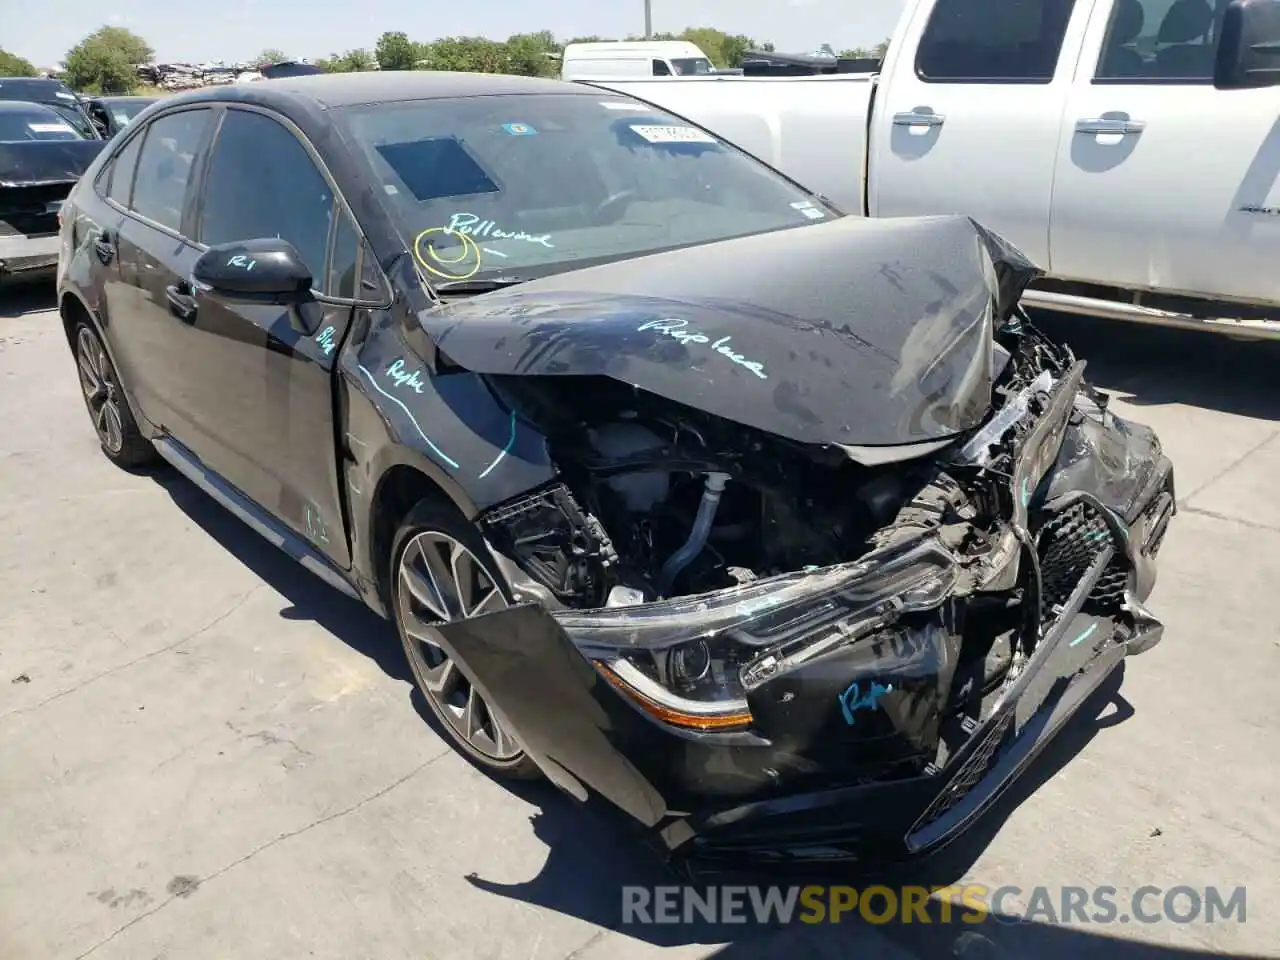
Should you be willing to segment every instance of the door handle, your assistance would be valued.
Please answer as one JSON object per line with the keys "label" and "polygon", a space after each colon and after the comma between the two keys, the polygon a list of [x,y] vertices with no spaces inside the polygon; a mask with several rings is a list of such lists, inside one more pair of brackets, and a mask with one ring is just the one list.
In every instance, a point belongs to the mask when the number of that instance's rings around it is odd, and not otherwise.
{"label": "door handle", "polygon": [[945,122],[945,116],[938,114],[909,111],[894,114],[892,120],[894,125],[901,126],[916,126],[939,127]]}
{"label": "door handle", "polygon": [[195,298],[185,290],[185,284],[168,286],[165,291],[169,306],[170,312],[184,322],[194,322],[197,310],[197,304]]}
{"label": "door handle", "polygon": [[94,239],[92,245],[95,253],[101,262],[105,265],[110,263],[114,256],[115,252],[115,247],[108,232],[104,231]]}
{"label": "door handle", "polygon": [[1145,127],[1144,121],[1103,118],[1089,118],[1077,120],[1075,127],[1076,132],[1094,134],[1132,135],[1141,133]]}

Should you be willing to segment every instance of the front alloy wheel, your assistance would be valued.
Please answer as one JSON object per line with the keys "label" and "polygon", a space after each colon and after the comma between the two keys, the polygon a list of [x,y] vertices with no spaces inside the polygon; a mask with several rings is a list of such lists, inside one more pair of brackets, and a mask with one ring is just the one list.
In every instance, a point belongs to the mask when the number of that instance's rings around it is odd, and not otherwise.
{"label": "front alloy wheel", "polygon": [[510,605],[502,586],[473,549],[450,531],[419,527],[402,532],[396,572],[395,594],[397,619],[410,665],[420,691],[457,745],[482,766],[507,776],[524,777],[536,775],[536,769],[515,737],[492,710],[462,664],[445,647],[437,625],[499,611]]}

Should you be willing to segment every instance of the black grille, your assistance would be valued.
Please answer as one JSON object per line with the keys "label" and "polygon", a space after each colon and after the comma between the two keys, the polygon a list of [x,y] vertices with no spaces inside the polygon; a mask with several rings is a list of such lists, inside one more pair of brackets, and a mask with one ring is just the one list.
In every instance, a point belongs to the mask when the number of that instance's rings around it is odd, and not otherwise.
{"label": "black grille", "polygon": [[913,832],[933,823],[952,809],[982,780],[998,753],[1013,722],[1014,715],[1012,711],[1008,711],[997,719],[956,772],[942,792],[933,801],[913,827]]}
{"label": "black grille", "polygon": [[[1046,619],[1056,618],[1055,608],[1064,605],[1074,592],[1090,567],[1103,550],[1114,545],[1113,535],[1097,510],[1089,504],[1078,502],[1047,521],[1038,534],[1038,552],[1040,558],[1043,606]],[[1118,568],[1122,575],[1127,571],[1121,564]],[[1112,585],[1105,575],[1102,582],[1108,582],[1108,590]],[[1118,567],[1114,562],[1106,573]]]}

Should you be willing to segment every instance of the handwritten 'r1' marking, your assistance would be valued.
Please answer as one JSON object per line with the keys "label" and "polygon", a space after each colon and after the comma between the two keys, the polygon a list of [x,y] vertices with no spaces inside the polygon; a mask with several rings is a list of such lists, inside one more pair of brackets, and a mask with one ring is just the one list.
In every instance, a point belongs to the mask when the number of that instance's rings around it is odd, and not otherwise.
{"label": "handwritten 'r1' marking", "polygon": [[708,344],[710,349],[749,371],[762,380],[768,380],[763,363],[746,359],[744,355],[736,353],[729,345],[732,336],[725,336],[713,342],[708,335],[685,329],[688,325],[688,320],[669,318],[649,321],[637,328],[638,332],[653,330],[685,344]]}

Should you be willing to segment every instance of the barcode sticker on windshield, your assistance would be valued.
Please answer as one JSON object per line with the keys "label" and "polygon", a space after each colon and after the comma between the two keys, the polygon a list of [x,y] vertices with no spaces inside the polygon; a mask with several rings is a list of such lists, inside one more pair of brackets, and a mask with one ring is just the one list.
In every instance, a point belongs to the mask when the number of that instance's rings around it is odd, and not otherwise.
{"label": "barcode sticker on windshield", "polygon": [[60,123],[33,123],[27,126],[33,133],[74,133],[74,131],[69,125]]}
{"label": "barcode sticker on windshield", "polygon": [[632,125],[630,129],[650,143],[705,143],[716,144],[717,140],[705,132],[692,127],[668,125]]}

